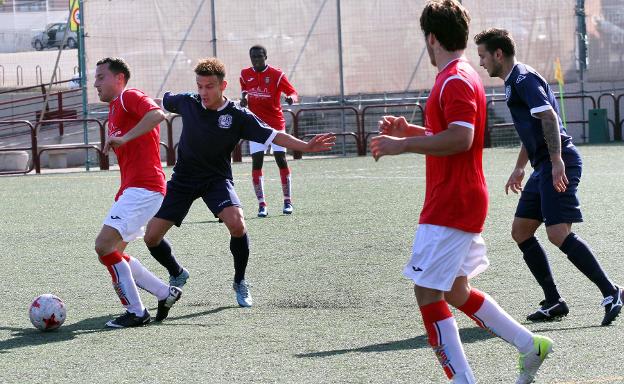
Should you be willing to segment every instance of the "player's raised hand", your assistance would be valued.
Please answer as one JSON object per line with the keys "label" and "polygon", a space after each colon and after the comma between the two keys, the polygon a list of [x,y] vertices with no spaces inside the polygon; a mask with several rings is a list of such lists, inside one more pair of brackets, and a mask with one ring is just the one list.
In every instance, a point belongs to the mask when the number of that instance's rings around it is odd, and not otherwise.
{"label": "player's raised hand", "polygon": [[116,148],[115,149],[124,144],[125,144],[125,140],[123,137],[113,136],[108,136],[105,143],[103,150],[103,153],[107,153],[109,152],[111,148]]}
{"label": "player's raised hand", "polygon": [[401,153],[404,151],[405,139],[391,136],[383,135],[382,135],[371,138],[370,148],[374,158],[377,162],[382,156],[389,155],[396,155]]}
{"label": "player's raised hand", "polygon": [[381,135],[384,135],[398,137],[406,137],[406,132],[408,127],[408,123],[403,116],[398,117],[389,115],[390,116],[383,116],[379,123],[379,131]]}
{"label": "player's raised hand", "polygon": [[522,189],[522,181],[524,177],[525,173],[524,168],[515,168],[508,180],[505,186],[505,193],[508,195],[510,189],[513,193],[518,194]]}
{"label": "player's raised hand", "polygon": [[569,182],[565,173],[565,165],[562,159],[560,157],[554,160],[551,159],[552,165],[552,177],[554,189],[558,192],[565,192],[567,188]]}
{"label": "player's raised hand", "polygon": [[316,152],[327,151],[331,149],[335,144],[336,136],[332,133],[328,133],[324,134],[320,134],[316,135],[307,143],[306,148],[306,152]]}

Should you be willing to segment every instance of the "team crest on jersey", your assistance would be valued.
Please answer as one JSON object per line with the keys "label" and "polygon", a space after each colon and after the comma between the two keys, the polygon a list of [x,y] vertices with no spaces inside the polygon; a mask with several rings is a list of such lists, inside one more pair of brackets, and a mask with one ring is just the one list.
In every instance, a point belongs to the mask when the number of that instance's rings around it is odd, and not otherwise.
{"label": "team crest on jersey", "polygon": [[270,78],[271,77],[267,76],[265,78],[265,84],[267,84],[267,86],[270,82]]}
{"label": "team crest on jersey", "polygon": [[505,97],[507,101],[508,101],[511,95],[511,86],[509,85],[508,84],[505,88]]}
{"label": "team crest on jersey", "polygon": [[224,115],[219,116],[218,123],[219,128],[225,129],[229,129],[231,127],[232,123],[232,116],[228,114]]}
{"label": "team crest on jersey", "polygon": [[519,75],[516,80],[516,84],[518,84],[526,78],[526,76],[524,75]]}

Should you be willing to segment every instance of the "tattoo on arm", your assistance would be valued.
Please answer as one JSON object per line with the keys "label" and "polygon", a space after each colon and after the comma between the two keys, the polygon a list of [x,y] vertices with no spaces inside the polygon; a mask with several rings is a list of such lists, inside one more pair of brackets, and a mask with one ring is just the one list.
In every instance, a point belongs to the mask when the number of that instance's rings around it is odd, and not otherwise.
{"label": "tattoo on arm", "polygon": [[542,119],[542,127],[544,136],[548,150],[550,155],[561,155],[561,139],[558,122],[556,119]]}

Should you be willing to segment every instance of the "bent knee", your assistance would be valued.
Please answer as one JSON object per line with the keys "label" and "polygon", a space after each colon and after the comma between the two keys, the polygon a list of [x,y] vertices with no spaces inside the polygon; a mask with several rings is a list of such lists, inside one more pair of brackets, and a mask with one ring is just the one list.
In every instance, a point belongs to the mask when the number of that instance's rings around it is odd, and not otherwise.
{"label": "bent knee", "polygon": [[161,243],[163,237],[158,235],[159,234],[154,234],[146,233],[143,238],[144,242],[147,247],[154,247]]}
{"label": "bent knee", "polygon": [[228,227],[230,234],[233,237],[243,237],[246,232],[246,227],[243,221],[233,224]]}
{"label": "bent knee", "polygon": [[560,248],[568,234],[566,233],[561,233],[557,232],[551,233],[553,232],[547,232],[548,240],[554,245]]}
{"label": "bent knee", "polygon": [[528,231],[522,228],[512,227],[511,234],[512,239],[518,244],[520,244],[527,240],[533,236],[534,236],[534,232],[532,231]]}

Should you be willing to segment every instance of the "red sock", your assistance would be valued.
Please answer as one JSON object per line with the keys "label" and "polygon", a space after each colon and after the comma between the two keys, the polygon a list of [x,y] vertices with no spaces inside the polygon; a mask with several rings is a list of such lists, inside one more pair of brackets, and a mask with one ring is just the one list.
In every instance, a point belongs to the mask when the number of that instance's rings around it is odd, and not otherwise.
{"label": "red sock", "polygon": [[485,296],[482,292],[478,290],[473,288],[470,292],[468,300],[461,306],[456,308],[463,312],[475,322],[478,326],[482,328],[487,329],[487,328],[481,319],[474,315],[482,306],[485,301]]}
{"label": "red sock", "polygon": [[291,202],[291,171],[289,167],[285,167],[287,168],[279,168],[281,180],[283,193],[285,202]]}
{"label": "red sock", "polygon": [[428,336],[428,340],[438,359],[447,377],[452,380],[457,374],[461,377],[474,378],[465,356],[459,336],[457,325],[447,304],[443,299],[436,302],[420,307],[423,320]]}
{"label": "red sock", "polygon": [[264,188],[263,173],[262,168],[258,170],[252,170],[252,181],[254,188],[254,190],[260,206],[267,206],[264,197]]}
{"label": "red sock", "polygon": [[120,281],[120,277],[117,271],[113,266],[125,260],[124,259],[123,254],[117,250],[116,250],[108,254],[100,257],[100,262],[106,266],[112,279],[113,286],[123,306],[129,306],[129,301],[126,295],[121,287]]}

